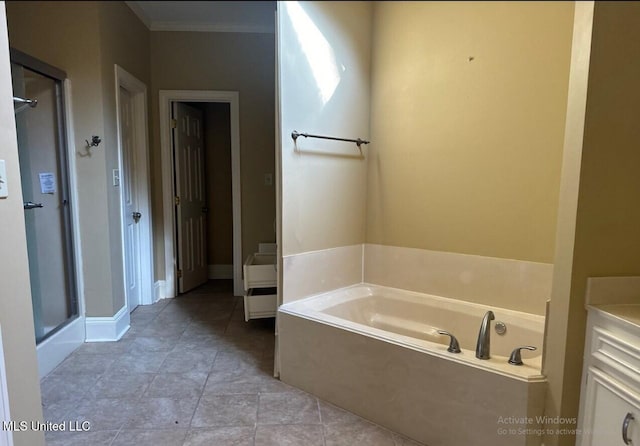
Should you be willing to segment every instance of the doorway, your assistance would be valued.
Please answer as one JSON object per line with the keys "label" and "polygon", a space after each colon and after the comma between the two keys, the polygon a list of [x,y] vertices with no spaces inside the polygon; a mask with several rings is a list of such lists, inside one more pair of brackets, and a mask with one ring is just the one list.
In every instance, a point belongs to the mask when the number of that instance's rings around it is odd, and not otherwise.
{"label": "doorway", "polygon": [[119,170],[113,174],[113,186],[120,186],[120,193],[122,224],[122,243],[124,278],[124,290],[127,308],[129,313],[139,305],[146,305],[154,303],[153,279],[152,230],[149,179],[149,162],[147,128],[147,86],[117,64],[115,68]]}
{"label": "doorway", "polygon": [[172,102],[172,126],[176,204],[175,213],[177,250],[176,254],[178,286],[178,293],[185,293],[205,283],[210,279],[233,279],[233,239],[230,110],[229,103],[201,102]]}
{"label": "doorway", "polygon": [[34,324],[40,375],[45,374],[84,341],[84,325],[81,315],[77,281],[77,270],[75,256],[77,215],[72,214],[71,162],[67,149],[64,85],[66,74],[62,71],[18,51],[11,49],[11,65],[17,138],[25,221]]}
{"label": "doorway", "polygon": [[[206,250],[206,243],[202,243],[190,253],[184,246],[180,247],[180,242],[188,239],[188,235],[177,221],[183,209],[178,209],[184,199],[177,194],[180,188],[189,188],[187,183],[178,184],[185,176],[175,172],[190,161],[185,158],[182,162],[174,156],[174,121],[175,105],[180,103],[197,110],[204,110],[208,107],[207,103],[215,103],[228,107],[230,150],[231,178],[231,225],[232,265],[228,267],[223,266],[217,271],[213,264],[209,269],[206,260],[204,264],[210,272],[204,278],[232,274],[235,295],[243,295],[241,245],[240,178],[239,104],[239,96],[237,92],[218,91],[196,91],[160,90],[160,117],[163,175],[163,191],[165,242],[165,297],[175,297],[179,292],[189,290],[189,285],[180,289],[180,271],[185,276],[185,267],[180,263],[199,252],[202,256],[203,251],[211,251],[211,249]],[[192,213],[202,209],[202,204],[193,206]],[[194,231],[197,226],[194,220],[190,230]],[[212,212],[208,222],[216,221]],[[208,206],[204,206],[206,215],[211,211]],[[183,125],[175,121],[175,127]],[[202,281],[202,271],[199,276]],[[199,268],[203,267],[201,262]]]}

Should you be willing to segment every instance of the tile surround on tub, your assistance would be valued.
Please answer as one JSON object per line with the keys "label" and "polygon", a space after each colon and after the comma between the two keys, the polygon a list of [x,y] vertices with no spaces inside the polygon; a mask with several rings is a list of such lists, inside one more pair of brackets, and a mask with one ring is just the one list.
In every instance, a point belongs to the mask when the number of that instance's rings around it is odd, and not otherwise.
{"label": "tile surround on tub", "polygon": [[550,298],[553,265],[549,264],[463,254],[370,244],[364,244],[364,282],[425,293],[541,315],[545,314],[546,300]]}
{"label": "tile surround on tub", "polygon": [[363,282],[425,293],[541,315],[545,314],[546,301],[550,296],[553,266],[549,264],[437,251],[369,244],[360,244],[284,256],[283,295],[284,303]]}
{"label": "tile surround on tub", "polygon": [[363,248],[362,244],[346,246],[285,256],[283,258],[283,297],[284,303],[290,302],[308,296],[341,288],[362,282]]}

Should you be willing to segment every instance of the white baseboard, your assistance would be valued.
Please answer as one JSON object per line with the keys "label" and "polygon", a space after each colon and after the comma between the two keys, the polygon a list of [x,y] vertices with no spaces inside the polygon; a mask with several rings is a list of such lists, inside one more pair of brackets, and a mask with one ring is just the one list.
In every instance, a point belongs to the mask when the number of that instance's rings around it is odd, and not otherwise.
{"label": "white baseboard", "polygon": [[86,342],[102,342],[115,341],[119,340],[130,327],[130,315],[126,305],[112,317],[86,317]]}
{"label": "white baseboard", "polygon": [[208,265],[208,279],[233,279],[233,265],[231,264],[228,265],[224,264],[216,264],[212,265]]}
{"label": "white baseboard", "polygon": [[153,303],[157,302],[162,299],[166,297],[164,292],[165,288],[165,281],[163,280],[159,280],[155,282],[154,286],[154,290]]}

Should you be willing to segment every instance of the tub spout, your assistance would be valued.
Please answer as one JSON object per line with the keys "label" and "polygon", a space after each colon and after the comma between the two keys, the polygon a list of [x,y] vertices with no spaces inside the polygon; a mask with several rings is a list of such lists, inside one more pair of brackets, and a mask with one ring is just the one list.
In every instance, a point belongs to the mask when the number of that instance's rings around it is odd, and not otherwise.
{"label": "tub spout", "polygon": [[487,311],[482,320],[481,326],[479,332],[476,348],[476,358],[485,360],[490,359],[490,321],[495,319],[494,313],[491,311]]}

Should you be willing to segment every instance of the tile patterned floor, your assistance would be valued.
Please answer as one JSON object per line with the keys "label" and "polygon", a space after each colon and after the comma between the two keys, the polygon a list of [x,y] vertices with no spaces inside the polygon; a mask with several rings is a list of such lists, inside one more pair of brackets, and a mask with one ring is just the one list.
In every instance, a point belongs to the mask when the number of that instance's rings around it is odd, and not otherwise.
{"label": "tile patterned floor", "polygon": [[153,305],[138,307],[131,315],[131,330],[118,342],[84,344],[41,382],[44,415],[46,421],[90,421],[91,429],[87,432],[47,432],[47,446],[122,446],[126,445],[151,446],[420,446],[414,442],[322,401],[273,378],[274,319],[244,321],[243,299],[233,297],[231,281],[211,281],[206,285],[175,299],[163,300]]}

